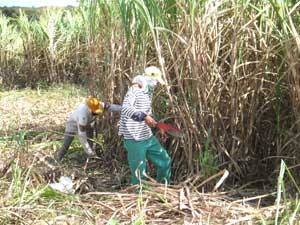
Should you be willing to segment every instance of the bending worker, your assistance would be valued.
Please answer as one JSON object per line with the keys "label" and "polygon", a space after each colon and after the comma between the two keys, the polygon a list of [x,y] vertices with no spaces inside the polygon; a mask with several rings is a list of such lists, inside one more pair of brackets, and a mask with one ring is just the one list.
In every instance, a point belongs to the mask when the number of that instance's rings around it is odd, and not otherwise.
{"label": "bending worker", "polygon": [[66,124],[63,144],[61,148],[55,154],[56,160],[61,161],[67,152],[73,140],[75,135],[77,134],[87,156],[94,156],[93,144],[92,137],[93,139],[94,128],[93,124],[97,116],[101,114],[106,110],[111,111],[118,112],[121,110],[121,106],[116,104],[111,104],[108,102],[101,102],[96,98],[89,98],[82,104],[71,113]]}
{"label": "bending worker", "polygon": [[120,120],[119,135],[122,135],[124,139],[124,146],[127,151],[128,161],[131,173],[131,184],[138,184],[140,179],[143,179],[146,172],[146,160],[150,160],[156,168],[157,176],[156,178],[158,182],[165,183],[169,183],[171,174],[171,159],[166,151],[159,142],[152,132],[151,127],[155,127],[156,121],[151,117],[152,109],[151,105],[152,103],[152,98],[154,89],[158,83],[164,85],[165,81],[163,80],[161,71],[157,67],[151,66],[146,68],[144,74],[136,76],[132,81],[132,84],[127,93],[123,101]]}

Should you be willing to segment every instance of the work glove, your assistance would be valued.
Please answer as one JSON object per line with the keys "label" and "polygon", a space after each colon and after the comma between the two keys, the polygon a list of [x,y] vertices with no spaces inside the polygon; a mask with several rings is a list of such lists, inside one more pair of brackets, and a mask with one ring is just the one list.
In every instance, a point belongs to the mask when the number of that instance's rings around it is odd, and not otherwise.
{"label": "work glove", "polygon": [[104,102],[104,109],[105,111],[109,109],[111,103],[109,103],[111,102],[107,100],[105,101]]}
{"label": "work glove", "polygon": [[85,152],[88,157],[94,157],[95,155],[95,153],[93,149],[92,148],[88,148],[84,150],[86,151]]}

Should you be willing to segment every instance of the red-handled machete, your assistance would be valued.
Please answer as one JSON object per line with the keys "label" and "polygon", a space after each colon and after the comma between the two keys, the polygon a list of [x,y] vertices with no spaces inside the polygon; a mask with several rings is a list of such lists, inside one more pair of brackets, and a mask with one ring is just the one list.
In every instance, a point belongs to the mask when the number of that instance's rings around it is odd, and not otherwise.
{"label": "red-handled machete", "polygon": [[161,122],[157,122],[156,126],[157,128],[162,130],[166,132],[168,134],[175,137],[181,137],[183,136],[183,132],[178,128],[171,125],[167,123]]}

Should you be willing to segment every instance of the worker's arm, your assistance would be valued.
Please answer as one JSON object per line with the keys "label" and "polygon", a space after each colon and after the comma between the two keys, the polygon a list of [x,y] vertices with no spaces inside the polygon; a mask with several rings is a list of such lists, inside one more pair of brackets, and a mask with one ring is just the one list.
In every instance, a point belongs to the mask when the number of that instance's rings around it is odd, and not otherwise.
{"label": "worker's arm", "polygon": [[105,102],[104,103],[104,110],[107,111],[116,112],[120,112],[121,110],[121,105],[117,104],[112,104],[108,101],[107,101]]}
{"label": "worker's arm", "polygon": [[82,125],[78,123],[78,134],[80,142],[83,147],[85,152],[89,155],[92,155],[93,153],[93,151],[87,140],[87,132],[86,134],[87,129],[87,125]]}

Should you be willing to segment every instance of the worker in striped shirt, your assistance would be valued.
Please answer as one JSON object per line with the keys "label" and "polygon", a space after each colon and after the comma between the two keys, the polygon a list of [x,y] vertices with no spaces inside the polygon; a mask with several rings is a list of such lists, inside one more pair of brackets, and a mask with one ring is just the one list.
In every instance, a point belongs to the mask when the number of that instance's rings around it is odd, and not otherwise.
{"label": "worker in striped shirt", "polygon": [[159,142],[152,132],[151,127],[155,127],[156,123],[155,119],[151,117],[152,109],[151,105],[152,101],[153,91],[155,87],[158,83],[165,85],[165,81],[163,80],[161,70],[154,66],[146,67],[144,74],[136,76],[132,81],[132,84],[127,93],[123,101],[121,112],[119,131],[119,135],[122,135],[124,139],[124,146],[127,151],[128,161],[131,173],[131,184],[138,184],[141,178],[143,179],[146,172],[146,160],[150,160],[155,165],[157,174],[156,180],[161,183],[169,183],[171,174],[171,159],[166,151]]}

